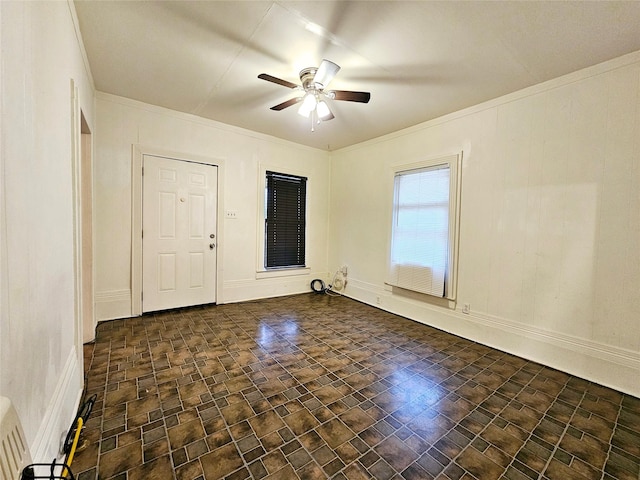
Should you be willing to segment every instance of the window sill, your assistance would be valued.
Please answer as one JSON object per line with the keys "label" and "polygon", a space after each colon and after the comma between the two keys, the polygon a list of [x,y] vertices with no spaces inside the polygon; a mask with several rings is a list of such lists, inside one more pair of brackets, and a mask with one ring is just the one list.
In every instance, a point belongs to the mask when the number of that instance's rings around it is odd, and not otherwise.
{"label": "window sill", "polygon": [[285,268],[269,270],[260,270],[256,272],[256,279],[272,278],[277,277],[299,276],[304,275],[309,275],[311,269],[308,267],[302,267],[300,268]]}

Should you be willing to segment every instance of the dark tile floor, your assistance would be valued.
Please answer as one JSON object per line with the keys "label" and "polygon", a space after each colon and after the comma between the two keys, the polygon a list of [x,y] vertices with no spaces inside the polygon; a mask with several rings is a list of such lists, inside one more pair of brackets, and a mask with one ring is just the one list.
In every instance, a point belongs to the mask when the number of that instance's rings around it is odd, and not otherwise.
{"label": "dark tile floor", "polygon": [[640,471],[640,399],[632,397],[344,298],[311,294],[236,304],[193,308],[99,324],[95,345],[86,345],[87,394],[97,394],[97,401],[83,435],[88,447],[77,455],[72,467],[81,480],[198,479],[448,479],[452,480],[603,479],[639,480]]}

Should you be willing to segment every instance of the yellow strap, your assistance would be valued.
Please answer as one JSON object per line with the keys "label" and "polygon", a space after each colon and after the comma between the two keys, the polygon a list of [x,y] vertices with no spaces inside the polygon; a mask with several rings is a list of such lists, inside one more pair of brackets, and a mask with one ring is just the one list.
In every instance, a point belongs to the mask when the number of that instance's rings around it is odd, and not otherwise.
{"label": "yellow strap", "polygon": [[74,439],[72,445],[71,449],[65,461],[65,466],[62,473],[63,478],[67,476],[68,471],[68,467],[70,467],[74,456],[83,425],[83,420],[80,416],[77,421],[76,431]]}

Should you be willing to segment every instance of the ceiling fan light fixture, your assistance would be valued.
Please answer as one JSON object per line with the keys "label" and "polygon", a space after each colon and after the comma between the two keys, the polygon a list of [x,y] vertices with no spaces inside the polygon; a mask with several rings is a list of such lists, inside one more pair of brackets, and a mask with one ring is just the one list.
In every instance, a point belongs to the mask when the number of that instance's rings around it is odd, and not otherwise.
{"label": "ceiling fan light fixture", "polygon": [[333,119],[334,117],[326,102],[324,101],[320,101],[317,105],[317,114],[319,119],[325,121],[327,121]]}
{"label": "ceiling fan light fixture", "polygon": [[299,115],[303,116],[308,118],[311,113],[316,107],[317,103],[317,98],[316,100],[315,94],[310,92],[305,95],[301,105],[298,111]]}

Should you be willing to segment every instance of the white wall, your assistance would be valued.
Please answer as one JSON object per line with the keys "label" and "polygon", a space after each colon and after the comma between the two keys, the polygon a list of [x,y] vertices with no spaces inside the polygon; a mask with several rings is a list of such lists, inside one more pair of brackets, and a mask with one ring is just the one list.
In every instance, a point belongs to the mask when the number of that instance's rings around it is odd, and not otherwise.
{"label": "white wall", "polygon": [[[640,396],[640,294],[640,182],[640,54],[636,54],[331,155],[243,130],[106,95],[99,95],[96,107],[98,119],[94,129],[93,92],[70,2],[0,2],[1,94],[0,139],[0,394],[13,399],[23,423],[34,460],[48,460],[56,454],[58,438],[72,418],[83,381],[74,342],[74,280],[71,113],[71,79],[78,86],[81,106],[96,140],[95,190],[97,311],[102,320],[131,314],[131,165],[133,144],[213,158],[224,164],[223,208],[238,211],[238,220],[223,220],[221,271],[222,302],[308,291],[309,278],[324,277],[343,263],[349,265],[348,295],[382,307],[462,335]],[[464,150],[458,309],[447,310],[393,294],[383,284],[390,210],[390,164]],[[309,275],[257,279],[258,170],[262,163],[308,173],[310,180]],[[472,306],[469,316],[459,312],[464,302]]]}
{"label": "white wall", "polygon": [[24,428],[34,461],[50,461],[58,451],[60,434],[68,428],[74,416],[82,386],[82,351],[76,351],[75,301],[74,297],[73,174],[71,80],[80,92],[79,104],[91,126],[93,117],[93,89],[76,33],[73,6],[65,2],[21,2],[1,1],[0,5],[2,61],[1,90],[2,103],[0,145],[1,190],[0,201],[2,221],[0,233],[1,293],[0,339],[0,395],[9,397],[15,405]]}
{"label": "white wall", "polygon": [[[132,252],[132,146],[183,156],[205,157],[221,165],[220,176],[222,210],[237,211],[237,219],[219,218],[222,235],[218,242],[219,281],[223,285],[218,303],[223,303],[310,291],[310,280],[327,275],[327,237],[330,158],[328,153],[193,116],[106,94],[98,94],[96,101],[96,122],[94,176],[96,240],[96,311],[98,320],[128,317],[132,314],[131,256]],[[288,173],[297,173],[308,176],[307,265],[311,268],[305,275],[265,278],[257,278],[258,226],[261,221],[258,217],[259,194],[258,179],[261,164]]]}
{"label": "white wall", "polygon": [[[345,294],[419,321],[640,396],[640,169],[640,52],[372,141],[336,152],[332,156],[329,270],[348,263],[349,281]],[[447,309],[394,293],[384,285],[392,195],[392,165],[463,151],[463,166],[457,308]],[[470,315],[461,313],[463,304],[470,304]]]}

